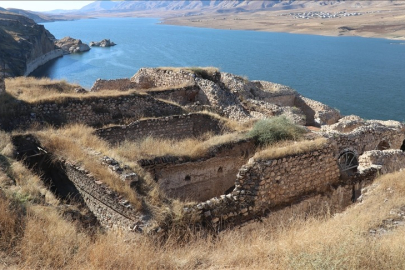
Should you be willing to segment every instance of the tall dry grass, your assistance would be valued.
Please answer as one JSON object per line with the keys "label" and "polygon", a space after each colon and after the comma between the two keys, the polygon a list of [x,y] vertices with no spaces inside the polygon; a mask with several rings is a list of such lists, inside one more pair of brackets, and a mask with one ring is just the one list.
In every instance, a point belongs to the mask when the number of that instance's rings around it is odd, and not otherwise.
{"label": "tall dry grass", "polygon": [[327,139],[323,138],[318,138],[314,140],[290,141],[282,142],[270,145],[255,153],[254,158],[257,159],[274,159],[286,156],[299,154],[308,152],[325,147],[327,144]]}
{"label": "tall dry grass", "polygon": [[[392,210],[405,205],[405,172],[382,176],[364,197],[363,201],[350,207],[343,213],[331,215],[326,212],[322,215],[305,216],[288,209],[273,213],[260,223],[251,223],[243,227],[223,232],[215,237],[208,235],[191,234],[187,241],[180,241],[176,234],[169,235],[166,241],[160,242],[151,237],[114,231],[97,234],[92,238],[61,218],[58,213],[48,207],[29,206],[28,213],[24,218],[24,233],[20,235],[16,244],[18,263],[17,268],[30,269],[405,269],[405,247],[403,243],[405,227],[401,226],[379,236],[374,236],[369,233],[369,229],[380,225],[384,219],[393,218]],[[16,220],[13,215],[10,220]]]}
{"label": "tall dry grass", "polygon": [[145,94],[135,91],[129,91],[125,92],[117,90],[99,91],[101,92],[89,92],[84,94],[75,92],[76,87],[77,89],[81,85],[71,84],[61,80],[51,80],[47,78],[38,79],[31,77],[17,77],[13,78],[8,78],[5,80],[6,84],[6,91],[9,95],[3,95],[1,102],[4,103],[9,103],[16,99],[31,103],[46,101],[52,101],[61,103],[70,98],[81,99],[95,97],[112,97],[130,95],[132,94],[137,95],[143,95]]}
{"label": "tall dry grass", "polygon": [[109,156],[108,144],[93,134],[94,129],[84,125],[78,124],[66,126],[60,129],[50,128],[35,132],[45,149],[49,150],[55,157],[62,158],[83,166],[88,170],[100,181],[104,182],[113,190],[125,196],[131,203],[135,209],[140,210],[142,209],[142,201],[131,188],[127,185],[116,175],[110,172],[105,166],[101,166],[100,156],[98,157],[91,154],[92,150]]}
{"label": "tall dry grass", "polygon": [[163,156],[176,156],[181,157],[185,156],[191,158],[202,157],[207,154],[212,147],[244,138],[242,134],[235,132],[216,136],[208,133],[198,138],[192,138],[180,140],[149,137],[136,141],[126,141],[115,147],[113,151],[119,156],[123,157],[128,160],[152,159],[153,158]]}

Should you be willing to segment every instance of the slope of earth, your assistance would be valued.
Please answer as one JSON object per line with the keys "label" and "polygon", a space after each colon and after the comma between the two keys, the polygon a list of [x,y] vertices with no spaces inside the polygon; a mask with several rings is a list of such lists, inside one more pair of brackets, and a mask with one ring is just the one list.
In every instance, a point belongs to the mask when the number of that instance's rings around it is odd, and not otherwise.
{"label": "slope of earth", "polygon": [[0,64],[2,71],[8,76],[21,76],[28,72],[30,68],[30,63],[34,61],[42,56],[55,50],[55,47],[53,43],[54,37],[50,32],[45,29],[43,25],[38,25],[32,20],[24,16],[8,12],[0,12],[0,35],[1,39],[0,48],[0,56],[1,54]]}

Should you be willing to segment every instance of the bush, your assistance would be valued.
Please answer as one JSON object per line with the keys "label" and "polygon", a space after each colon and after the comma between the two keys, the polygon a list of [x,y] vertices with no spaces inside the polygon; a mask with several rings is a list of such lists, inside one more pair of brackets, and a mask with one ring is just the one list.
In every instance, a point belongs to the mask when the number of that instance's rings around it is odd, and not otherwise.
{"label": "bush", "polygon": [[268,119],[260,120],[256,122],[252,129],[248,134],[248,136],[255,139],[257,143],[263,146],[275,143],[279,141],[288,140],[296,140],[300,138],[306,132],[304,128],[293,123],[288,119],[284,116],[278,116]]}

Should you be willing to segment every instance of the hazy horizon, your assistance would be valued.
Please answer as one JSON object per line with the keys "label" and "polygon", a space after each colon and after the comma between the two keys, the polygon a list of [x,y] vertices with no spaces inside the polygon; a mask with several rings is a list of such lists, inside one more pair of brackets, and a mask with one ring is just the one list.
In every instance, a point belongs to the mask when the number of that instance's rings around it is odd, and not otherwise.
{"label": "hazy horizon", "polygon": [[14,8],[32,11],[50,11],[59,9],[66,10],[80,9],[81,8],[95,1],[1,1],[0,7],[5,8]]}

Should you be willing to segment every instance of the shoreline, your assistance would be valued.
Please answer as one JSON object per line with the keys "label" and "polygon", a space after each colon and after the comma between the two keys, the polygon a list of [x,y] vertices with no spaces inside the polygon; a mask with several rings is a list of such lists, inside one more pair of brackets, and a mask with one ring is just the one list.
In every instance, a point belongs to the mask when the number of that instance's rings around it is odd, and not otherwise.
{"label": "shoreline", "polygon": [[191,25],[187,24],[170,22],[170,19],[165,21],[165,19],[158,23],[164,25],[181,26],[212,29],[225,30],[251,31],[260,32],[266,32],[295,34],[310,35],[330,37],[353,37],[370,38],[383,39],[395,41],[405,41],[405,36],[397,37],[384,36],[360,35],[331,34],[321,34],[316,31],[299,31],[301,32],[284,30],[274,29],[265,29],[267,30],[260,29],[239,28],[241,27],[234,28],[216,27],[206,25]]}
{"label": "shoreline", "polygon": [[321,18],[299,19],[285,13],[287,11],[262,12],[227,14],[204,14],[193,16],[162,16],[161,20],[161,24],[206,28],[214,29],[277,32],[297,34],[303,34],[338,37],[343,36],[354,36],[368,38],[379,38],[391,40],[405,40],[405,10],[400,10],[395,11],[371,12],[358,16],[334,18]]}

